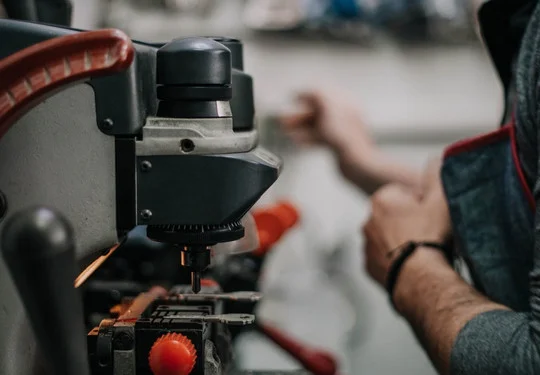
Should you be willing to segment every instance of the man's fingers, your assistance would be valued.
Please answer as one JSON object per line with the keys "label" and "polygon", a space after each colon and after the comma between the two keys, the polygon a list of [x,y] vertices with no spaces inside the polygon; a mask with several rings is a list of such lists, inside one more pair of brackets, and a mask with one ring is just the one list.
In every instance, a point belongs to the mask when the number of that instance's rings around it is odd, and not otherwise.
{"label": "man's fingers", "polygon": [[302,92],[297,95],[297,99],[301,104],[306,106],[312,109],[317,110],[321,108],[325,100],[322,92],[315,90],[311,90],[313,91],[308,91]]}
{"label": "man's fingers", "polygon": [[284,115],[279,118],[279,122],[283,127],[285,129],[294,129],[300,127],[309,126],[314,122],[315,118],[313,111],[305,110],[306,111],[299,112],[292,114]]}
{"label": "man's fingers", "polygon": [[[372,216],[370,216],[366,222],[364,224],[361,229],[362,234],[366,237],[364,238],[369,238],[369,234],[373,225]],[[367,245],[367,242],[366,243]]]}
{"label": "man's fingers", "polygon": [[278,120],[285,129],[290,129],[305,126],[313,126],[320,110],[323,100],[317,92],[313,91],[305,91],[307,92],[302,92],[297,95],[296,100],[298,102],[299,106],[295,112],[281,116]]}
{"label": "man's fingers", "polygon": [[308,145],[312,145],[320,143],[320,140],[314,132],[307,129],[302,129],[300,128],[298,129],[286,131],[287,136],[296,144]]}
{"label": "man's fingers", "polygon": [[431,162],[426,170],[424,181],[424,188],[422,202],[425,208],[429,210],[430,214],[434,221],[438,221],[445,224],[443,225],[445,226],[443,235],[448,236],[451,231],[451,227],[448,208],[448,204],[444,192],[441,177],[441,168],[442,162],[440,159]]}

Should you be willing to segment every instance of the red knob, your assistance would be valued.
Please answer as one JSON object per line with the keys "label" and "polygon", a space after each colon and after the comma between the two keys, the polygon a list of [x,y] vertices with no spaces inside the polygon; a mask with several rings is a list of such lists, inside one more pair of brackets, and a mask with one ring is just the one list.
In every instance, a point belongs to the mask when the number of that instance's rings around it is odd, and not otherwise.
{"label": "red knob", "polygon": [[155,342],[150,351],[149,358],[149,365],[154,375],[189,375],[194,368],[197,357],[196,350],[192,342],[184,335],[177,333],[168,333],[158,338]]}
{"label": "red knob", "polygon": [[254,219],[256,224],[259,238],[259,248],[252,253],[261,256],[265,255],[268,250],[291,228],[299,221],[299,214],[294,205],[288,202],[281,202],[270,208],[257,210],[253,214]]}
{"label": "red knob", "polygon": [[204,279],[201,279],[201,286],[204,287],[219,287],[219,284],[214,280],[206,278],[202,278]]}

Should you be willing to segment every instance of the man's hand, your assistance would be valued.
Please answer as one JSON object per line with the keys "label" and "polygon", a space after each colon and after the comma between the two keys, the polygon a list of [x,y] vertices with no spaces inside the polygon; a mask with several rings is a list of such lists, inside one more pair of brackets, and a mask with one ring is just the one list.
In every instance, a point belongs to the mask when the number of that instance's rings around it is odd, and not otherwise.
{"label": "man's hand", "polygon": [[416,171],[387,158],[374,142],[356,106],[348,100],[346,96],[338,91],[318,90],[302,93],[299,97],[299,101],[304,107],[302,111],[292,114],[282,116],[281,121],[282,128],[289,137],[298,144],[305,145],[320,144],[330,147],[337,157],[340,168],[344,176],[366,193],[371,194],[381,186],[391,182],[398,182],[407,186],[416,187],[420,178]]}
{"label": "man's hand", "polygon": [[[375,280],[384,285],[386,281],[387,274],[396,254],[391,254],[392,250],[409,241],[422,241],[443,242],[450,233],[450,220],[438,172],[438,164],[429,166],[424,176],[423,191],[415,192],[400,185],[396,184],[387,185],[376,192],[372,198],[372,215],[364,227],[366,242],[365,248],[366,256],[366,267],[369,273]],[[438,257],[443,254],[433,254]]]}
{"label": "man's hand", "polygon": [[[494,310],[509,310],[504,306],[492,302],[472,288],[455,272],[441,252],[428,248],[419,248],[403,263],[392,297],[397,311],[408,321],[439,372],[445,375],[450,373],[450,366],[452,349],[460,332],[466,324],[479,314]],[[366,236],[366,266],[372,277],[385,286],[389,267],[395,258],[388,257],[388,253],[400,245],[409,241],[444,241],[450,233],[450,221],[448,211],[439,176],[439,163],[430,165],[423,177],[421,191],[414,192],[398,185],[389,185],[376,192],[372,199],[373,213],[364,228]],[[482,339],[481,332],[477,332],[477,348],[488,347]],[[474,361],[480,358],[472,353],[469,361]]]}
{"label": "man's hand", "polygon": [[281,123],[284,130],[292,140],[300,144],[322,144],[328,146],[338,153],[353,148],[358,149],[365,159],[371,159],[376,150],[372,137],[368,133],[363,120],[356,106],[348,101],[345,95],[337,91],[321,90],[314,90],[301,93],[298,97],[298,101],[303,106],[302,110],[296,113],[282,116]]}

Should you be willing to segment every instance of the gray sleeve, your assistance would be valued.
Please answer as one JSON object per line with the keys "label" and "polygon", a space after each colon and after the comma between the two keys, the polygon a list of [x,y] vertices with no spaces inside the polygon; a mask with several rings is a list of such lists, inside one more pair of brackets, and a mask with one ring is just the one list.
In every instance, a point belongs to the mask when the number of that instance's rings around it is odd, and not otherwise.
{"label": "gray sleeve", "polygon": [[520,313],[509,311],[490,311],[479,315],[469,321],[459,334],[454,345],[451,355],[451,375],[483,375],[487,374],[494,375],[525,375],[540,374],[540,362],[538,324],[531,322],[531,313]]}

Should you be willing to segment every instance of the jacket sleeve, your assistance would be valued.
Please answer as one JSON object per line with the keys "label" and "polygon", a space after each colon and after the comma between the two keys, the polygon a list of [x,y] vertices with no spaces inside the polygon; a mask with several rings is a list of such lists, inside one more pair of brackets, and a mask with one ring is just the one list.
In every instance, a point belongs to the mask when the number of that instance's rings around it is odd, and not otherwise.
{"label": "jacket sleeve", "polygon": [[454,345],[451,356],[451,375],[482,375],[486,374],[517,375],[527,375],[540,374],[540,346],[539,297],[537,288],[535,295],[530,298],[536,301],[536,311],[531,313],[521,313],[510,311],[492,311],[480,314],[467,323],[458,336]]}

